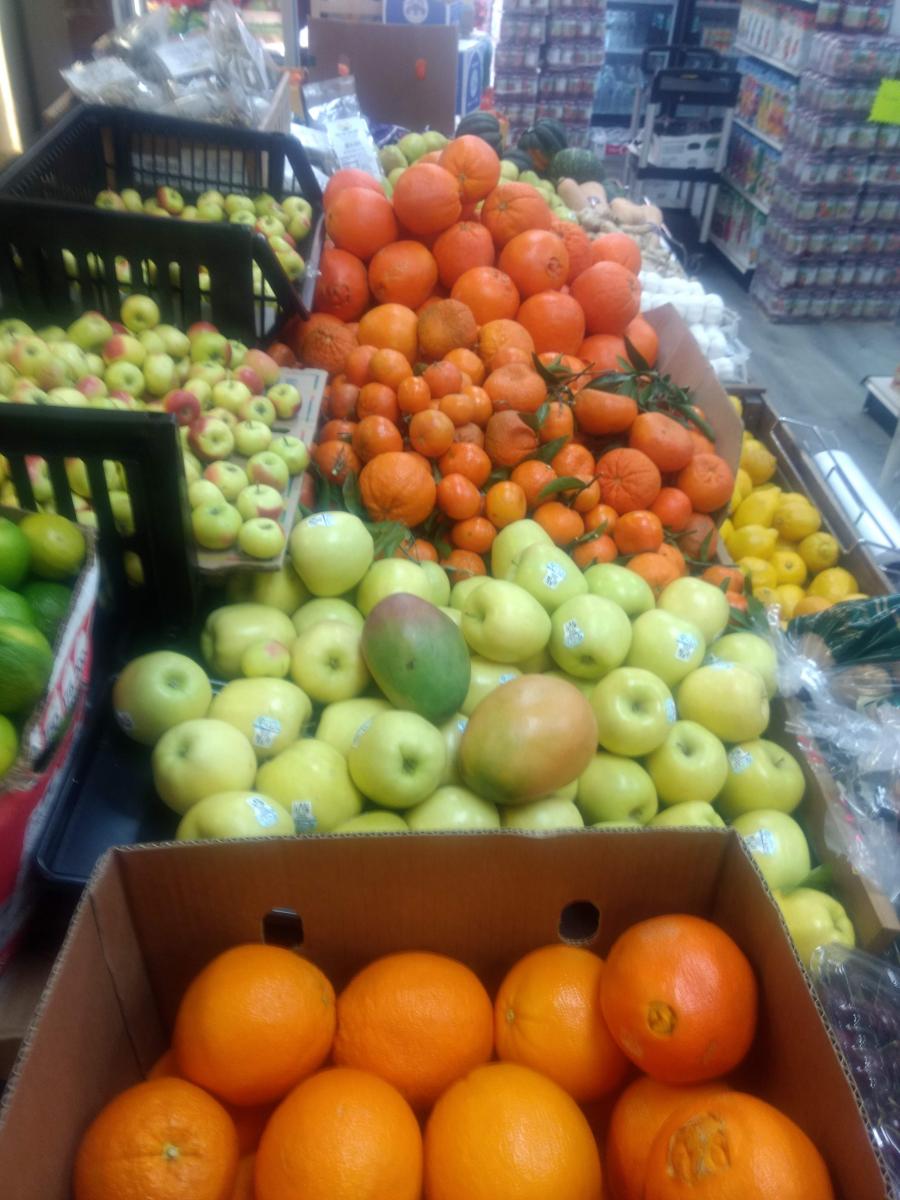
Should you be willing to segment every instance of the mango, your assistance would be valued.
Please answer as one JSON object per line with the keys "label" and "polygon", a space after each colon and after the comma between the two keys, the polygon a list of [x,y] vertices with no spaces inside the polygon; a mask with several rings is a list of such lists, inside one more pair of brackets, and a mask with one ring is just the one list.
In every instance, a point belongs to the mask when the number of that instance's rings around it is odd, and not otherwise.
{"label": "mango", "polygon": [[367,616],[363,629],[361,645],[363,656],[376,684],[395,707],[412,711],[435,723],[441,723],[460,709],[468,691],[470,679],[470,659],[466,643],[458,626],[434,605],[410,593],[395,593],[380,601]]}

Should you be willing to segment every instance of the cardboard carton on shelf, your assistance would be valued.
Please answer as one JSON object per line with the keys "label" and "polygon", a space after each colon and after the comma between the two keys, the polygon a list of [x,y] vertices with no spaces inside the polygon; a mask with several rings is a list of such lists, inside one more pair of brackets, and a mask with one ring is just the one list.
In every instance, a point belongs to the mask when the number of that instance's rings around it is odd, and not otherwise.
{"label": "cardboard carton on shelf", "polygon": [[113,851],[104,859],[79,909],[9,1088],[0,1124],[0,1178],[16,1181],[16,1200],[68,1200],[75,1147],[92,1117],[118,1091],[141,1080],[167,1045],[180,997],[195,972],[218,953],[235,944],[258,941],[274,924],[282,943],[298,947],[340,987],[363,965],[384,953],[420,948],[463,959],[493,991],[509,966],[528,950],[563,939],[606,953],[614,939],[635,921],[672,911],[707,916],[733,936],[755,966],[761,997],[758,1035],[750,1055],[733,1080],[779,1107],[803,1127],[826,1157],[841,1200],[882,1200],[886,1188],[846,1072],[760,876],[734,833],[660,830],[535,835],[500,831],[488,834],[351,836],[158,846]]}

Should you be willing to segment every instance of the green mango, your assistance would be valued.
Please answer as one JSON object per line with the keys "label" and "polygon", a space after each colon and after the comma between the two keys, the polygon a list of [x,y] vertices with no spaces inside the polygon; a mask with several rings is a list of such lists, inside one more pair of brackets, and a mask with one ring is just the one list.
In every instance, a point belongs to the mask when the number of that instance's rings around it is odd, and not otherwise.
{"label": "green mango", "polygon": [[466,643],[458,626],[434,605],[410,593],[394,593],[377,603],[367,617],[363,628],[361,646],[363,656],[375,682],[390,702],[397,708],[410,710],[435,723],[440,723],[459,710],[468,691],[470,679],[470,658]]}

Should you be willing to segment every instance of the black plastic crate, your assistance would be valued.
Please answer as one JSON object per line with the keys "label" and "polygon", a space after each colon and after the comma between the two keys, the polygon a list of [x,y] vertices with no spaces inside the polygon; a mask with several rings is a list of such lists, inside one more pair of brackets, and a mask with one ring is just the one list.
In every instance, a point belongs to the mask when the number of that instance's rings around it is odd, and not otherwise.
{"label": "black plastic crate", "polygon": [[[173,322],[187,324],[200,319],[214,320],[228,335],[251,341],[267,339],[285,318],[310,311],[323,239],[320,188],[299,141],[287,135],[181,120],[121,108],[78,107],[0,174],[0,220],[0,302],[4,311],[40,313],[45,319],[95,306],[111,311],[131,290],[152,294]],[[253,194],[264,190],[279,199],[302,194],[313,207],[313,229],[298,249],[308,266],[299,290],[292,285],[264,237],[240,225],[171,219],[99,209],[93,203],[100,190],[134,188],[146,196],[161,186],[176,187],[190,204],[206,189]],[[253,294],[252,265],[256,261],[273,295]],[[116,257],[129,262],[130,281],[116,279]],[[200,290],[198,270],[202,264],[210,273],[209,292]],[[90,303],[99,290],[106,303]]]}

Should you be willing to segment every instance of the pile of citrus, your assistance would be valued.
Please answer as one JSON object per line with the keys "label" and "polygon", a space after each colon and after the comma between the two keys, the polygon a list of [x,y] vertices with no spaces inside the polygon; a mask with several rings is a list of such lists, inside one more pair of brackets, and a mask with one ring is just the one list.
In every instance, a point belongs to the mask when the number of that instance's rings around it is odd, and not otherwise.
{"label": "pile of citrus", "polygon": [[697,917],[677,914],[643,920],[618,937],[605,961],[585,948],[556,944],[534,950],[511,967],[492,1001],[481,981],[465,964],[437,953],[405,952],[378,959],[361,969],[338,995],[319,968],[288,950],[261,945],[242,945],[220,954],[192,980],[177,1012],[171,1047],[143,1082],[120,1094],[102,1110],[82,1138],[74,1170],[74,1200],[421,1200],[674,1200],[689,1194],[709,1200],[828,1200],[834,1196],[822,1157],[797,1125],[763,1100],[731,1089],[724,1077],[746,1057],[756,1034],[758,995],[754,972],[741,950],[718,926]]}
{"label": "pile of citrus", "polygon": [[354,169],[334,174],[323,196],[329,242],[323,253],[314,315],[285,335],[305,364],[329,371],[330,383],[313,457],[320,474],[335,485],[357,476],[361,503],[371,519],[398,521],[421,533],[416,552],[463,573],[481,573],[496,532],[530,512],[559,546],[572,547],[581,566],[628,556],[655,587],[685,572],[685,559],[709,542],[713,523],[707,515],[725,506],[734,488],[732,472],[688,414],[641,410],[633,397],[602,388],[602,373],[621,372],[632,356],[638,369],[656,362],[658,343],[654,329],[640,314],[640,249],[628,235],[610,234],[592,241],[575,223],[555,219],[540,192],[526,184],[501,181],[499,158],[479,137],[462,136],[405,170],[388,201],[376,179]]}

